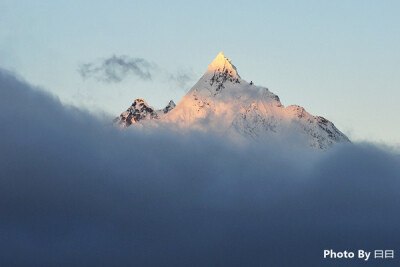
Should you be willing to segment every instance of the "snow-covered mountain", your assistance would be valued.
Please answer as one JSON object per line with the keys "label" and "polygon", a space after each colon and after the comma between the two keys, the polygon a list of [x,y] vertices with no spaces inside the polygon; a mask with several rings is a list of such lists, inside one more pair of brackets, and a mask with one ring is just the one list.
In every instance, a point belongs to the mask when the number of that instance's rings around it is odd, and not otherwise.
{"label": "snow-covered mountain", "polygon": [[202,131],[212,131],[228,137],[236,138],[241,137],[259,140],[290,134],[301,137],[309,145],[316,148],[325,149],[336,143],[349,142],[348,138],[335,127],[333,123],[322,117],[309,114],[304,108],[296,105],[285,107],[281,104],[279,97],[264,87],[257,86],[252,82],[248,83],[240,77],[235,66],[231,64],[231,60],[226,58],[222,51],[209,66],[207,71],[176,106],[172,101],[162,110],[155,110],[142,99],[136,99],[130,108],[115,119],[125,127],[138,122],[143,127],[151,127],[163,125],[173,125],[173,129],[194,129]]}
{"label": "snow-covered mountain", "polygon": [[172,99],[165,108],[160,110],[156,110],[152,107],[148,105],[144,99],[138,97],[132,104],[129,108],[113,121],[122,126],[127,127],[134,123],[138,122],[142,120],[151,119],[159,119],[165,114],[172,110],[176,106]]}

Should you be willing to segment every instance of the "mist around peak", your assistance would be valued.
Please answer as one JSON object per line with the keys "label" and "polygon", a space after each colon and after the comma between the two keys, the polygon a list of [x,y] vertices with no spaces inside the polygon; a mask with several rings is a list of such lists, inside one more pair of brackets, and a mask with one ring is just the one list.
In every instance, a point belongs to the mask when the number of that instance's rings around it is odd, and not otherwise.
{"label": "mist around peak", "polygon": [[146,110],[142,111],[137,109],[133,113],[131,107],[115,119],[118,125],[138,127],[166,127],[170,129],[174,129],[179,133],[190,131],[194,129],[212,133],[228,138],[232,141],[245,142],[249,139],[257,142],[284,139],[288,136],[292,137],[297,135],[297,139],[302,139],[305,144],[316,149],[328,149],[337,144],[350,142],[347,136],[337,129],[333,123],[327,119],[320,116],[315,116],[307,112],[303,107],[296,105],[285,107],[281,104],[279,97],[265,87],[257,86],[251,81],[250,83],[240,77],[237,73],[236,67],[232,65],[230,60],[221,52],[212,62],[205,73],[176,106],[169,108],[166,113],[158,115],[150,113]]}

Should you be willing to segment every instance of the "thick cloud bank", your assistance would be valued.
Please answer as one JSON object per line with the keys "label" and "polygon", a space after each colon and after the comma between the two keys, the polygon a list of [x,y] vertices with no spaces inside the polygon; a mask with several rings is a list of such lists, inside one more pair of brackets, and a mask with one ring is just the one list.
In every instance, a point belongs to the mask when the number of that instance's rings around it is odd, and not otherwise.
{"label": "thick cloud bank", "polygon": [[[150,133],[117,130],[83,111],[64,106],[56,99],[18,80],[11,74],[0,71],[0,261],[3,266],[25,265],[30,266],[105,266],[318,266],[322,263],[335,265],[366,264],[361,260],[323,260],[323,249],[342,251],[385,249],[398,249],[400,228],[400,163],[399,158],[370,145],[351,145],[338,147],[326,153],[293,150],[277,145],[237,147],[211,135],[189,134],[182,136],[166,132]],[[372,260],[374,265],[399,263],[395,260]]]}

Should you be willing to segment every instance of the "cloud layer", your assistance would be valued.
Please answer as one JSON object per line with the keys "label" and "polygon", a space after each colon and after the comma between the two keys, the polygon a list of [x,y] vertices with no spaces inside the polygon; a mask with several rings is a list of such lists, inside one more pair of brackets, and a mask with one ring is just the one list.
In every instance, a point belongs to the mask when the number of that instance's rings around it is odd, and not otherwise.
{"label": "cloud layer", "polygon": [[[167,131],[151,132],[121,131],[76,108],[63,106],[57,99],[19,80],[5,71],[0,71],[0,217],[0,258],[3,265],[66,265],[111,265],[256,266],[315,266],[325,263],[346,265],[364,264],[362,260],[346,261],[323,261],[323,249],[352,250],[397,249],[400,244],[397,234],[400,229],[399,200],[400,162],[398,157],[368,144],[342,146],[325,153],[291,149],[278,144],[235,146],[210,134],[188,133],[183,136]],[[397,259],[374,262],[394,264]]]}

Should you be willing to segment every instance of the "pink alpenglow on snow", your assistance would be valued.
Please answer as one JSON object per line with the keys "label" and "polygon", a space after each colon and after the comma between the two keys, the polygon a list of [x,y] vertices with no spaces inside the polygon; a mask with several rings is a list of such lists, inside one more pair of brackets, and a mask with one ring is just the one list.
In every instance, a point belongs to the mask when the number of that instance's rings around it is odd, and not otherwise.
{"label": "pink alpenglow on snow", "polygon": [[303,107],[295,105],[285,107],[281,103],[279,97],[264,87],[258,86],[241,78],[232,62],[221,52],[212,62],[205,73],[176,106],[172,100],[163,110],[155,110],[142,99],[137,99],[128,110],[115,119],[116,123],[124,127],[131,125],[145,127],[166,127],[184,132],[186,130],[210,131],[227,137],[235,141],[250,140],[259,141],[277,139],[289,136],[300,139],[309,146],[320,149],[326,149],[337,143],[350,142],[348,138],[335,127],[333,123],[323,117],[310,115]]}

